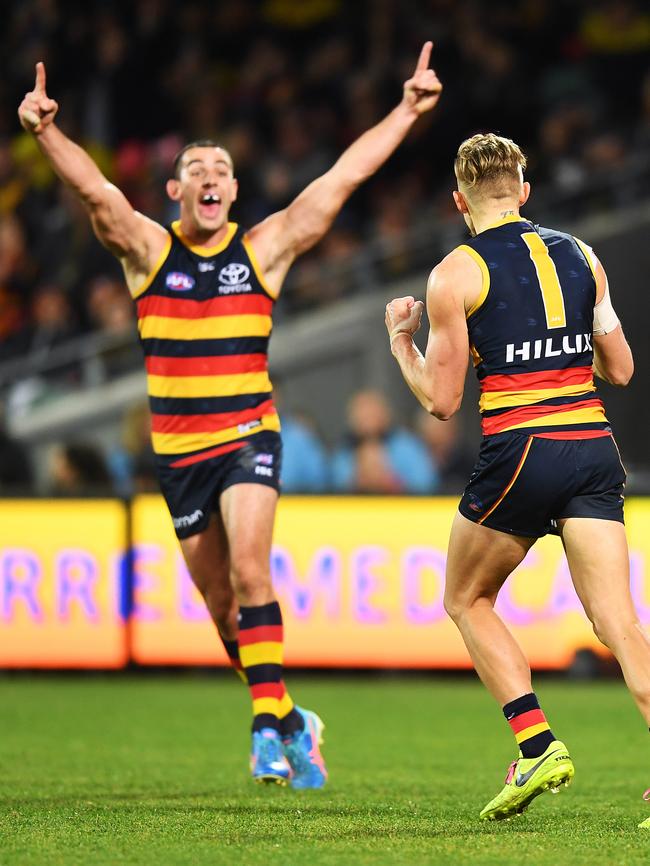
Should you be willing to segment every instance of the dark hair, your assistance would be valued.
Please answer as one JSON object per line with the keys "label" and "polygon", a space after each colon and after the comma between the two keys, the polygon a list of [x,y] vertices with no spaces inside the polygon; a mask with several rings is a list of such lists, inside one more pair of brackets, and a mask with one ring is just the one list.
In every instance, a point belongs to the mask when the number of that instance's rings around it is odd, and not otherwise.
{"label": "dark hair", "polygon": [[175,156],[173,162],[173,174],[176,179],[178,179],[180,171],[180,163],[184,154],[190,149],[200,147],[218,148],[226,152],[230,156],[227,150],[223,145],[216,141],[211,139],[200,139],[186,144]]}

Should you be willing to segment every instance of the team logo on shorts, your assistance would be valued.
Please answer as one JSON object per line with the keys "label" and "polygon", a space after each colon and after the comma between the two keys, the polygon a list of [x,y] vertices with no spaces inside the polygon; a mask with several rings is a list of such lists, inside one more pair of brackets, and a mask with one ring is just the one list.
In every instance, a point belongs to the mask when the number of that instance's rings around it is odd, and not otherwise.
{"label": "team logo on shorts", "polygon": [[195,280],[190,276],[181,272],[172,272],[166,276],[166,287],[175,291],[189,291],[195,286]]}
{"label": "team logo on shorts", "polygon": [[469,503],[468,507],[475,512],[479,513],[483,511],[484,509],[483,503],[481,501],[475,494],[469,493]]}
{"label": "team logo on shorts", "polygon": [[256,464],[255,469],[255,474],[267,477],[272,478],[274,474],[273,464],[274,458],[272,454],[264,453],[256,454],[255,461]]}

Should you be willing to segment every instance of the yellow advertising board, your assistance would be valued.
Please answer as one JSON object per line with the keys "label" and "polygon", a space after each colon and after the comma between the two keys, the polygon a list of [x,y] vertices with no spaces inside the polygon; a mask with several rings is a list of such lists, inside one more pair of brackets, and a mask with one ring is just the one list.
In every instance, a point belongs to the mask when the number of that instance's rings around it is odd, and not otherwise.
{"label": "yellow advertising board", "polygon": [[127,545],[127,513],[123,502],[112,500],[16,500],[0,501],[0,667],[47,667],[120,668],[129,660],[122,609],[122,594]]}
{"label": "yellow advertising board", "polygon": [[[119,667],[131,660],[144,665],[228,664],[204,605],[185,568],[163,498],[144,495],[133,500],[131,516],[131,558],[127,557],[127,506],[112,500],[0,501],[0,667]],[[280,502],[271,565],[274,584],[283,608],[288,666],[412,668],[470,667],[468,656],[443,607],[444,573],[448,533],[456,508],[456,499],[305,497],[284,497]],[[594,636],[573,589],[559,539],[548,536],[537,543],[503,588],[497,607],[536,668],[564,668],[578,648],[588,647],[604,652]],[[650,625],[650,500],[632,499],[625,506],[631,551],[630,587],[642,622]]]}
{"label": "yellow advertising board", "polygon": [[[455,628],[443,609],[444,572],[448,532],[456,509],[457,499],[305,497],[285,497],[280,501],[272,559],[272,576],[283,610],[286,640],[285,658],[287,665],[397,668],[470,667],[469,659]],[[194,588],[182,560],[167,511],[160,497],[148,496],[134,500],[132,522],[134,550],[134,603],[131,633],[133,659],[142,664],[226,664],[226,658],[198,592]],[[603,652],[576,598],[559,538],[550,536],[538,541],[503,589],[497,607],[536,668],[565,668],[577,649],[587,647]],[[650,623],[650,586],[645,572],[650,556],[650,502],[635,499],[627,504],[628,532],[632,548],[631,575],[633,594],[644,622]]]}

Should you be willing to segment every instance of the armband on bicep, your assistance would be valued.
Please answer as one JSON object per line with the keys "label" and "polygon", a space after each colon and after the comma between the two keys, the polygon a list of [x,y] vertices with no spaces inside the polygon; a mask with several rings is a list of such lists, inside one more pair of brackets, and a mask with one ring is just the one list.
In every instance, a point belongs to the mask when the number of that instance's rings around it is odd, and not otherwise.
{"label": "armband on bicep", "polygon": [[605,291],[604,295],[600,302],[594,306],[593,329],[594,336],[603,336],[613,331],[620,323],[620,322],[613,308],[611,301],[608,282],[606,282]]}

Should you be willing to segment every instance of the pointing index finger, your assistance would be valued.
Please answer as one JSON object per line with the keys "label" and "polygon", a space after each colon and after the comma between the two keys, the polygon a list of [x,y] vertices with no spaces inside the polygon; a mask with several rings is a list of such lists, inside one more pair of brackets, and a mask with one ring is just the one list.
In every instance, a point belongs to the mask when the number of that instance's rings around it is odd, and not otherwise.
{"label": "pointing index finger", "polygon": [[46,82],[46,73],[44,63],[40,60],[36,65],[35,91],[40,93],[45,94]]}
{"label": "pointing index finger", "polygon": [[425,70],[429,67],[429,63],[433,44],[431,41],[427,41],[423,46],[418,60],[415,72]]}

